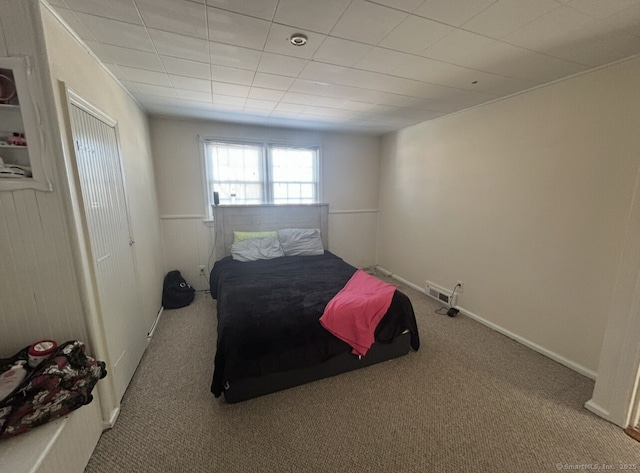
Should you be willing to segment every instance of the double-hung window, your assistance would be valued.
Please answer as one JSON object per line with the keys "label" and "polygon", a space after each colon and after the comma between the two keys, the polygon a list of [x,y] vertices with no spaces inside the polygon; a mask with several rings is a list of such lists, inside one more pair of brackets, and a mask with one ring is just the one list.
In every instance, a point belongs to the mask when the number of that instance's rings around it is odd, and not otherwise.
{"label": "double-hung window", "polygon": [[319,148],[314,146],[301,146],[208,140],[205,144],[205,161],[208,204],[214,204],[214,191],[218,194],[220,204],[280,204],[319,203]]}

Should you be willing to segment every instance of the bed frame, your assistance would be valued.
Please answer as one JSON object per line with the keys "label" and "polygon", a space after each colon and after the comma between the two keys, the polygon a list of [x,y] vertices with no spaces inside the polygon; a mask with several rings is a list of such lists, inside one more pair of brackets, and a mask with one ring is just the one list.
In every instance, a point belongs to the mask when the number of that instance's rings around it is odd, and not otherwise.
{"label": "bed frame", "polygon": [[[213,207],[215,234],[215,252],[216,260],[229,255],[234,231],[264,231],[288,228],[320,228],[324,247],[328,250],[328,204],[300,204],[298,205],[222,205]],[[340,354],[312,367],[275,373],[255,378],[247,378],[235,382],[224,391],[225,400],[230,403],[242,401],[357,369],[405,355],[410,351],[411,334],[407,331],[399,336],[391,343],[384,344],[376,343],[369,350],[366,357],[360,358],[348,353]]]}

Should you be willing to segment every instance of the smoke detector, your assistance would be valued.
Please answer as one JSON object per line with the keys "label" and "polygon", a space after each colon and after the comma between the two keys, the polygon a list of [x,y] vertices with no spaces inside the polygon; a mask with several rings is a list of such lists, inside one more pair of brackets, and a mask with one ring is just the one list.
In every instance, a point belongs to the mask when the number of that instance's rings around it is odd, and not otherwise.
{"label": "smoke detector", "polygon": [[306,35],[301,33],[294,33],[289,39],[289,41],[292,45],[297,46],[303,46],[307,43],[308,39]]}

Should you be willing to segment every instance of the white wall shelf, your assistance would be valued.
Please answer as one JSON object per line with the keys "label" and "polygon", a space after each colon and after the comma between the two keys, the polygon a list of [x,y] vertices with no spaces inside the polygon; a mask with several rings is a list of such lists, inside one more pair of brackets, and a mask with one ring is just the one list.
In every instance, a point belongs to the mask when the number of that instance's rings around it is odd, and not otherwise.
{"label": "white wall shelf", "polygon": [[[14,166],[29,167],[32,177],[0,177],[0,191],[11,191],[23,189],[31,189],[47,191],[51,191],[51,184],[46,175],[43,159],[44,143],[45,143],[42,123],[31,94],[33,77],[26,57],[11,56],[13,57],[0,57],[0,73],[3,77],[0,87],[5,89],[0,96],[6,103],[0,103],[0,156],[5,167]],[[27,139],[27,146],[8,144],[8,139],[15,133],[20,133]],[[15,94],[6,93],[6,88],[15,86]]]}

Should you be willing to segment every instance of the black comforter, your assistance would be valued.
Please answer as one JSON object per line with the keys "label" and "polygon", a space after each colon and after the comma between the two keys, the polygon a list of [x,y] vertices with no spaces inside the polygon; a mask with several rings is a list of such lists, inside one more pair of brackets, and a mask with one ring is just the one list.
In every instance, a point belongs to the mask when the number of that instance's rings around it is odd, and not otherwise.
{"label": "black comforter", "polygon": [[[296,256],[250,262],[238,262],[227,256],[214,264],[210,280],[211,295],[217,301],[218,334],[214,373],[211,390],[217,397],[221,395],[227,382],[282,371],[315,365],[339,353],[351,351],[351,347],[328,332],[320,325],[319,320],[327,304],[342,288],[355,272],[355,268],[330,252],[317,256]],[[407,296],[396,290],[389,310],[376,329],[375,336],[377,342],[389,342],[407,329],[411,334],[411,346],[416,351],[419,347],[419,336],[412,305]]]}

